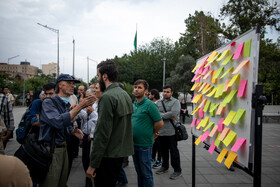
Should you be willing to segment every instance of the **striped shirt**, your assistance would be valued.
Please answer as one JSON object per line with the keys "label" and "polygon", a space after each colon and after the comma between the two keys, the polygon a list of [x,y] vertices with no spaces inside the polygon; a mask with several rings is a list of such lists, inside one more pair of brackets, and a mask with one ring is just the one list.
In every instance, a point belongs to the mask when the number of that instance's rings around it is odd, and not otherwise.
{"label": "striped shirt", "polygon": [[15,127],[14,124],[14,118],[12,110],[12,106],[11,103],[6,96],[2,93],[0,93],[0,112],[1,112],[0,114],[2,119],[3,119],[6,126],[7,130],[9,130],[13,131]]}

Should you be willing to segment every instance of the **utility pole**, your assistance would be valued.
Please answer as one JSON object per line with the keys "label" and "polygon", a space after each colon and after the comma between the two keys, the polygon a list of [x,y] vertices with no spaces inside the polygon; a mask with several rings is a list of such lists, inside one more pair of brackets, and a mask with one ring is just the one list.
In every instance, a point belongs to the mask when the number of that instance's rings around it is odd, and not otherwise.
{"label": "utility pole", "polygon": [[163,88],[165,85],[165,75],[166,69],[165,71],[166,65],[166,58],[165,57],[162,59],[164,63],[163,66]]}
{"label": "utility pole", "polygon": [[73,77],[74,75],[74,71],[75,67],[74,69],[75,59],[75,39],[73,37]]}

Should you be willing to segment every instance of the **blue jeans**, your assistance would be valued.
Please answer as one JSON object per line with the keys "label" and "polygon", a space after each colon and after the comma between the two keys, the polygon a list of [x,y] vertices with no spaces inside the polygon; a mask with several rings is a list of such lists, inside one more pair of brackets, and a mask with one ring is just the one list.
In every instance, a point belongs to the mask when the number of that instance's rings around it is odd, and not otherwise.
{"label": "blue jeans", "polygon": [[137,174],[138,183],[138,187],[153,187],[153,176],[151,164],[152,158],[152,146],[145,147],[143,146],[134,146],[134,152],[133,159],[135,167]]}

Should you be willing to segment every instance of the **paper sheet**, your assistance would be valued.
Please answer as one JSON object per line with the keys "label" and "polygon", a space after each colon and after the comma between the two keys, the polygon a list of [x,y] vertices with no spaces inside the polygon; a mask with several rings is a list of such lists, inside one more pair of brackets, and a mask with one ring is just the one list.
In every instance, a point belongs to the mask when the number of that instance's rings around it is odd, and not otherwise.
{"label": "paper sheet", "polygon": [[239,86],[237,97],[245,97],[246,90],[247,84],[247,80],[241,80]]}
{"label": "paper sheet", "polygon": [[237,90],[233,90],[230,92],[231,93],[227,95],[224,99],[222,103],[222,107],[227,106],[225,105],[231,102],[231,101],[235,96],[237,92]]}
{"label": "paper sheet", "polygon": [[214,50],[207,60],[208,62],[212,60],[212,58],[213,58],[219,53],[215,51]]}
{"label": "paper sheet", "polygon": [[211,111],[210,110],[210,115],[211,117],[215,117],[215,110]]}
{"label": "paper sheet", "polygon": [[237,160],[237,156],[238,158],[237,154],[231,151],[228,156],[224,163],[228,169],[229,169],[234,161]]}
{"label": "paper sheet", "polygon": [[228,146],[234,139],[237,135],[238,134],[233,131],[231,129],[230,131],[223,141],[224,145]]}
{"label": "paper sheet", "polygon": [[214,105],[212,106],[214,107],[211,107],[209,112],[211,112],[215,111],[215,109],[221,104],[218,103]]}
{"label": "paper sheet", "polygon": [[192,72],[195,72],[196,70],[199,66],[200,65],[196,65],[193,69]]}
{"label": "paper sheet", "polygon": [[202,84],[202,85],[198,90],[198,92],[201,92],[203,88],[208,84],[206,82]]}
{"label": "paper sheet", "polygon": [[219,138],[220,141],[223,141],[225,137],[226,137],[230,130],[229,128],[225,127],[222,132]]}
{"label": "paper sheet", "polygon": [[246,143],[246,139],[244,138],[238,138],[238,139],[235,143],[231,149],[231,151],[237,152],[242,145]]}
{"label": "paper sheet", "polygon": [[217,156],[217,160],[220,164],[221,163],[228,152],[228,150],[224,148],[220,153],[218,157]]}
{"label": "paper sheet", "polygon": [[198,94],[197,96],[196,94],[195,100],[194,98],[193,103],[197,103],[202,97],[203,99],[203,95],[202,94]]}
{"label": "paper sheet", "polygon": [[249,57],[250,55],[251,47],[251,43],[252,39],[249,40],[244,43],[243,58]]}
{"label": "paper sheet", "polygon": [[232,74],[237,74],[240,70],[241,69],[247,64],[249,64],[250,60],[246,60],[246,61],[241,62],[238,67],[234,70]]}
{"label": "paper sheet", "polygon": [[210,87],[212,86],[209,84],[208,84],[202,89],[201,93],[202,91],[202,95],[205,91],[206,90]]}
{"label": "paper sheet", "polygon": [[216,146],[214,145],[215,141],[213,140],[210,147],[209,147],[208,151],[212,156],[214,149],[215,151]]}
{"label": "paper sheet", "polygon": [[201,74],[202,75],[204,75],[209,71],[210,67],[209,65],[208,67],[204,68]]}
{"label": "paper sheet", "polygon": [[246,112],[245,110],[241,109],[239,109],[236,114],[232,121],[232,122],[235,126],[241,118]]}
{"label": "paper sheet", "polygon": [[231,122],[235,116],[236,114],[236,112],[231,110],[224,121],[223,122],[224,125],[228,126]]}
{"label": "paper sheet", "polygon": [[244,41],[243,43],[242,41],[242,43],[238,45],[237,49],[232,59],[237,59],[242,56],[243,52]]}
{"label": "paper sheet", "polygon": [[206,91],[202,90],[202,94],[205,94],[212,90],[214,87],[215,86],[211,86],[209,83],[210,87],[205,90]]}

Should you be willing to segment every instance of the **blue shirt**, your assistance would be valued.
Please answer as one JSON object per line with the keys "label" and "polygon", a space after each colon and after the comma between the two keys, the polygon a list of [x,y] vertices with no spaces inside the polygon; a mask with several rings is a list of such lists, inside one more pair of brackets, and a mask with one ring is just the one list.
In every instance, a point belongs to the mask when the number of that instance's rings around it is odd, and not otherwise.
{"label": "blue shirt", "polygon": [[33,101],[31,107],[27,113],[27,120],[30,120],[31,125],[32,124],[37,121],[38,121],[38,119],[36,115],[37,114],[39,114],[42,101],[40,100],[42,99],[37,99]]}
{"label": "blue shirt", "polygon": [[40,114],[40,126],[39,141],[42,141],[51,143],[53,130],[55,130],[55,144],[60,144],[65,141],[66,141],[69,136],[70,136],[70,133],[73,129],[73,123],[70,118],[70,105],[69,103],[65,104],[65,103],[59,96],[55,95],[55,96],[51,98],[57,103],[57,108],[53,101],[49,98],[44,99],[43,103],[42,104],[42,108]]}

